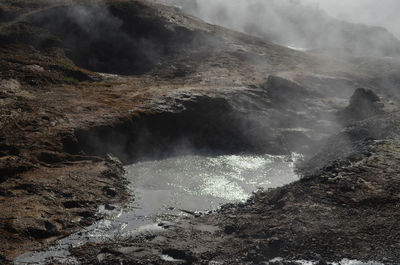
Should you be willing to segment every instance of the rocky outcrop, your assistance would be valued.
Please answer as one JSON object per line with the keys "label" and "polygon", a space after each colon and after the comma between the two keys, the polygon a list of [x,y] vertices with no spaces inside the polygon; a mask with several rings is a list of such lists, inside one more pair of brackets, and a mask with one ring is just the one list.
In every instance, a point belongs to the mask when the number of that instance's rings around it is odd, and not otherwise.
{"label": "rocky outcrop", "polygon": [[350,98],[349,106],[338,114],[339,118],[340,118],[346,123],[363,120],[370,117],[383,113],[383,105],[380,101],[380,98],[371,90],[363,88],[358,88]]}

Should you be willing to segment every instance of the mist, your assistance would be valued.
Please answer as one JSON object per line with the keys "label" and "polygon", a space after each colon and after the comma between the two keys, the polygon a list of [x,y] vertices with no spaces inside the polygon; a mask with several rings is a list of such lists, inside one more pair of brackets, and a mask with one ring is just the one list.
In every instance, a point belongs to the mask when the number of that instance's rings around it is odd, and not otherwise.
{"label": "mist", "polygon": [[374,0],[350,0],[342,1],[320,0],[302,0],[305,2],[311,3],[326,11],[329,15],[342,20],[370,25],[381,26],[387,29],[398,38],[400,37],[400,18],[398,15],[398,11],[400,8],[400,1],[396,0],[382,0],[378,1]]}
{"label": "mist", "polygon": [[357,0],[342,1],[314,0],[240,0],[233,1],[225,0],[159,0],[162,2],[178,6],[185,12],[198,17],[209,23],[219,25],[265,39],[278,44],[302,50],[344,50],[349,53],[360,55],[371,55],[396,57],[400,55],[400,41],[394,35],[400,36],[400,23],[395,22],[400,20],[395,12],[400,3],[393,0],[375,1],[369,0],[365,1]]}

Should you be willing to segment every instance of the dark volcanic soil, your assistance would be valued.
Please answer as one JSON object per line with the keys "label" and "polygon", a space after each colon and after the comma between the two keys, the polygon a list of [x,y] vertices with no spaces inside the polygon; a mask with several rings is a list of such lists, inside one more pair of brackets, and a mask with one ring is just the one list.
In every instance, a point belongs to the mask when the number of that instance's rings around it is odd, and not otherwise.
{"label": "dark volcanic soil", "polygon": [[[228,264],[266,261],[274,257],[297,258],[332,261],[344,258],[372,259],[388,263],[397,263],[399,259],[399,228],[397,223],[399,203],[398,160],[399,156],[397,103],[400,65],[395,59],[361,58],[334,58],[291,50],[264,41],[208,24],[184,15],[175,9],[138,0],[110,0],[101,5],[79,1],[4,1],[0,3],[0,240],[0,262],[8,263],[24,252],[46,248],[56,240],[92,223],[100,217],[96,213],[99,205],[129,201],[121,163],[108,154],[112,153],[124,163],[179,154],[182,143],[196,152],[285,154],[295,150],[313,158],[299,167],[305,179],[291,185],[256,195],[248,203],[224,207],[216,213],[195,218],[178,220],[162,234],[119,242],[83,246],[72,251],[83,263],[114,264],[119,260],[132,264],[167,263],[159,259],[161,253],[193,263],[207,263],[210,259]],[[348,102],[358,86],[375,91],[382,101],[366,102],[375,108],[366,115],[355,96],[348,108]],[[87,14],[91,24],[78,19],[81,13]],[[355,109],[358,116],[351,115]]]}

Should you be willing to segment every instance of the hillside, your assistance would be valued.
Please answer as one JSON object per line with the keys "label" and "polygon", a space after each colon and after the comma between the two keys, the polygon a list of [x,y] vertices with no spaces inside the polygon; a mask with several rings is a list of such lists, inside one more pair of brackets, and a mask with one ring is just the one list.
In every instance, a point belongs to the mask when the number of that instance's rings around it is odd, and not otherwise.
{"label": "hillside", "polygon": [[201,18],[208,22],[230,28],[282,45],[337,54],[340,53],[364,56],[385,56],[398,57],[400,53],[400,41],[385,28],[345,22],[331,17],[317,6],[298,1],[288,0],[280,1],[276,0],[264,1],[256,0],[244,1],[240,0],[233,2],[225,0],[214,1],[204,0],[159,0],[163,3],[178,5],[185,12]]}

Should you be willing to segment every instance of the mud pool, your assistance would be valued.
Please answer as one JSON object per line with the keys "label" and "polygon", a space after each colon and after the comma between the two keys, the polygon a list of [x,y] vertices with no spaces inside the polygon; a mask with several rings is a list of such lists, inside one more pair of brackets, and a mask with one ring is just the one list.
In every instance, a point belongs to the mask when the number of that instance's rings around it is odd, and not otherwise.
{"label": "mud pool", "polygon": [[245,201],[256,190],[260,188],[266,189],[281,186],[299,179],[294,172],[294,162],[301,157],[297,153],[289,156],[278,156],[264,155],[260,156],[242,155],[225,155],[212,157],[202,156],[186,156],[156,161],[138,163],[126,167],[127,176],[131,183],[131,187],[136,197],[136,202],[139,206],[140,211],[145,211],[142,216],[150,216],[154,214],[167,213],[172,210],[199,211],[213,210],[223,203]]}
{"label": "mud pool", "polygon": [[230,155],[208,156],[189,155],[161,160],[141,162],[126,166],[126,176],[130,183],[129,187],[134,197],[133,201],[127,208],[123,209],[110,205],[100,207],[99,212],[105,215],[104,219],[83,230],[68,237],[58,241],[56,245],[43,252],[25,254],[17,259],[16,264],[41,264],[50,258],[73,265],[76,261],[68,257],[68,248],[72,246],[78,246],[88,242],[98,242],[112,239],[116,237],[122,238],[141,233],[162,230],[160,223],[169,222],[182,215],[195,215],[199,212],[214,210],[219,206],[226,203],[246,201],[257,189],[268,189],[284,185],[299,179],[294,171],[295,163],[302,156],[294,153],[286,156],[258,155]]}
{"label": "mud pool", "polygon": [[[100,207],[99,213],[105,215],[104,219],[81,231],[61,240],[44,252],[28,253],[21,256],[16,260],[15,264],[44,264],[50,261],[56,261],[62,264],[80,264],[77,260],[69,256],[69,248],[73,246],[79,246],[88,242],[99,242],[116,238],[121,239],[144,233],[157,233],[176,218],[183,215],[195,215],[201,212],[213,210],[225,203],[246,201],[253,192],[259,189],[267,189],[281,186],[299,179],[294,170],[296,161],[302,157],[298,154],[294,153],[287,156],[256,155],[187,156],[177,157],[161,160],[136,163],[125,167],[127,178],[130,182],[130,188],[134,196],[134,200],[127,208],[123,209],[110,205]],[[331,264],[357,265],[380,265],[380,263],[372,262],[365,263],[353,260],[345,259],[341,262]],[[318,264],[311,261],[293,261],[294,264]],[[272,261],[282,260],[278,258]]]}

